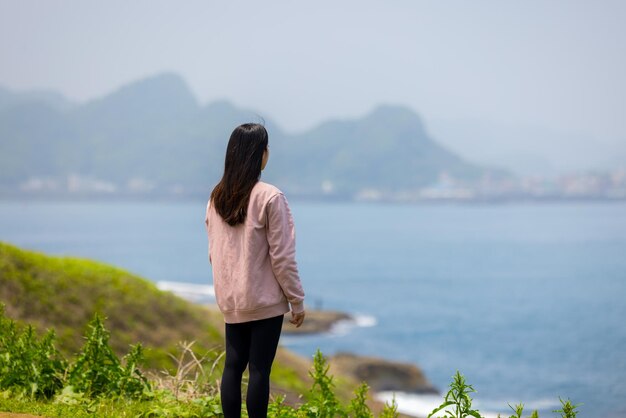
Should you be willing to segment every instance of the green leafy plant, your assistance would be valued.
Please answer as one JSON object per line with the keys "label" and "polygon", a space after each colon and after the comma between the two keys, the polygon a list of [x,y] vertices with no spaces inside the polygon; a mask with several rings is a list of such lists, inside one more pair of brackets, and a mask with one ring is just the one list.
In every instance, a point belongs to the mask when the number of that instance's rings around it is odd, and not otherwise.
{"label": "green leafy plant", "polygon": [[397,408],[397,403],[395,399],[395,394],[392,399],[391,403],[385,402],[385,403],[384,407],[379,416],[379,418],[396,418],[399,416]]}
{"label": "green leafy plant", "polygon": [[464,376],[457,370],[450,385],[450,389],[444,397],[444,402],[432,411],[428,416],[428,418],[432,417],[440,411],[444,410],[445,416],[452,418],[464,418],[470,416],[477,418],[483,418],[477,410],[472,409],[472,400],[470,393],[476,392],[472,386],[466,383]]}
{"label": "green leafy plant", "polygon": [[[131,346],[130,352],[120,360],[109,345],[109,333],[105,328],[103,319],[97,314],[90,323],[84,346],[70,365],[54,347],[55,333],[51,330],[39,339],[31,325],[20,328],[15,322],[4,315],[4,308],[0,303],[0,408],[17,407],[22,412],[46,411],[49,416],[100,416],[104,417],[133,416],[137,418],[174,417],[198,418],[223,416],[219,396],[217,375],[224,354],[223,350],[211,350],[200,356],[192,350],[193,343],[182,343],[180,356],[172,356],[176,364],[176,373],[150,379],[139,370],[144,357],[141,344]],[[364,382],[355,389],[353,398],[348,405],[342,405],[336,395],[334,382],[326,359],[318,348],[315,354],[312,368],[309,373],[313,380],[307,401],[298,407],[286,405],[284,396],[275,397],[269,405],[268,416],[274,418],[374,418],[367,404],[369,386]],[[476,392],[457,371],[442,404],[432,411],[429,418],[440,412],[447,418],[482,418],[479,412],[472,408],[471,393]],[[560,414],[561,418],[576,418],[578,405],[560,399],[561,409],[553,411]],[[386,403],[378,418],[398,418],[397,404],[394,396],[391,403]],[[523,418],[523,403],[510,407],[515,413],[508,418]],[[530,418],[539,418],[537,411],[533,411]],[[244,406],[242,413],[247,416]]]}
{"label": "green leafy plant", "polygon": [[552,412],[560,413],[562,418],[575,418],[578,413],[577,409],[581,404],[575,404],[577,405],[572,404],[570,400],[568,399],[565,401],[559,397],[559,400],[561,403],[562,408],[559,410],[555,410]]}
{"label": "green leafy plant", "polygon": [[66,363],[54,346],[55,334],[53,330],[49,330],[41,339],[37,338],[33,327],[29,324],[23,329],[19,329],[15,322],[4,315],[4,305],[0,305],[0,389],[13,391],[13,395],[43,398],[51,398],[63,385],[63,374],[66,367]]}
{"label": "green leafy plant", "polygon": [[298,418],[301,416],[298,412],[298,410],[290,406],[285,404],[285,395],[279,395],[271,401],[268,407],[268,417],[277,418]]}
{"label": "green leafy plant", "polygon": [[334,387],[333,376],[328,374],[329,366],[326,359],[318,348],[314,356],[313,367],[309,374],[313,379],[313,384],[310,393],[310,402],[300,407],[304,413],[306,417],[324,418],[333,418],[337,416],[343,417],[347,416],[340,404],[334,392]]}
{"label": "green leafy plant", "polygon": [[[522,418],[524,407],[523,403],[519,403],[514,406],[508,404],[513,411],[515,413],[508,418]],[[538,411],[534,410],[531,414],[529,418],[539,418],[539,416]],[[500,417],[499,413],[497,417]]]}
{"label": "green leafy plant", "polygon": [[508,418],[522,418],[522,415],[524,407],[522,403],[520,403],[512,407],[509,403],[509,406],[514,412],[515,413]]}
{"label": "green leafy plant", "polygon": [[74,364],[69,368],[67,380],[67,384],[71,385],[75,391],[82,392],[88,397],[104,395],[128,396],[134,398],[139,398],[145,390],[150,390],[150,385],[138,367],[142,359],[142,348],[140,344],[132,345],[130,352],[120,361],[113,351],[109,344],[109,332],[105,329],[102,318],[96,314],[94,318],[89,324],[90,331],[85,343]]}
{"label": "green leafy plant", "polygon": [[363,381],[357,388],[354,393],[355,397],[351,401],[349,408],[349,412],[350,416],[362,418],[375,418],[366,403],[367,395],[369,390],[369,386]]}
{"label": "green leafy plant", "polygon": [[[335,387],[332,375],[328,375],[329,367],[326,359],[318,348],[315,354],[312,368],[309,373],[314,380],[309,395],[309,401],[301,405],[297,409],[284,404],[285,396],[280,396],[274,399],[269,406],[268,416],[275,418],[333,418],[338,417],[375,418],[366,402],[369,388],[365,382],[361,383],[354,391],[354,396],[348,406],[343,406],[339,401],[334,392]],[[397,405],[394,398],[391,404],[386,403],[378,418],[398,418]]]}

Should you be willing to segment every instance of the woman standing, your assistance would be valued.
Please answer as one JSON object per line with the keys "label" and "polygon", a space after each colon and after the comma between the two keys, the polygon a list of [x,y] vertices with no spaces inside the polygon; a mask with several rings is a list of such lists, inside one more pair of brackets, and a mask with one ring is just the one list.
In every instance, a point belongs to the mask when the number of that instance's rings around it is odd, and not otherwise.
{"label": "woman standing", "polygon": [[212,268],[216,301],[224,317],[226,357],[220,388],[222,406],[225,418],[239,418],[241,414],[241,381],[244,370],[249,366],[249,380],[246,399],[247,410],[250,418],[266,418],[269,398],[269,376],[280,336],[284,315],[291,311],[291,323],[298,327],[302,324],[305,316],[303,291],[295,258],[295,233],[293,219],[285,196],[279,189],[260,180],[261,172],[265,167],[269,157],[268,134],[263,125],[248,123],[236,127],[230,137],[226,152],[224,174],[213,190],[207,204],[205,221],[209,244],[209,258]]}

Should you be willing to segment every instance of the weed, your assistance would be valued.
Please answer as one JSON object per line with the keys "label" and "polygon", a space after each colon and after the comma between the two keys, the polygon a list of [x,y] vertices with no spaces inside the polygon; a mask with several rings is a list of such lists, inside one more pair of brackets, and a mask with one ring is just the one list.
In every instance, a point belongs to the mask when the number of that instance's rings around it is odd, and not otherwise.
{"label": "weed", "polygon": [[23,396],[43,398],[50,398],[63,386],[63,373],[66,367],[66,363],[54,346],[55,334],[53,330],[49,330],[42,338],[38,339],[32,326],[28,325],[22,330],[18,329],[16,322],[4,316],[4,305],[0,305],[0,390],[10,390],[16,396]]}
{"label": "weed", "polygon": [[444,410],[446,416],[452,418],[464,418],[470,416],[477,418],[483,418],[478,411],[472,409],[472,400],[470,393],[476,392],[472,386],[466,383],[463,375],[457,370],[450,385],[450,389],[444,397],[444,402],[432,411],[427,417],[430,418],[440,411]]}
{"label": "weed", "polygon": [[320,418],[332,418],[336,416],[345,416],[346,414],[342,409],[334,392],[334,387],[333,376],[328,375],[329,366],[326,359],[318,348],[314,356],[313,369],[308,373],[313,379],[313,384],[310,392],[311,396],[311,403],[305,404],[308,409],[308,416]]}
{"label": "weed", "polygon": [[82,350],[78,355],[75,363],[68,370],[67,383],[76,391],[85,393],[86,397],[93,397],[103,395],[127,396],[139,399],[145,390],[150,390],[150,386],[147,380],[138,367],[142,360],[142,348],[140,344],[132,345],[130,352],[124,357],[123,362],[118,359],[109,344],[109,332],[105,329],[102,319],[96,314],[94,318],[89,324],[90,331]]}
{"label": "weed", "polygon": [[576,409],[583,404],[579,404],[573,405],[569,399],[565,401],[563,400],[559,397],[559,401],[561,402],[562,408],[559,410],[555,410],[552,412],[560,413],[562,418],[574,418],[577,416],[578,412]]}
{"label": "weed", "polygon": [[509,404],[509,407],[514,411],[514,415],[512,415],[508,418],[522,418],[522,415],[524,407],[522,403],[520,403],[514,406],[514,407]]}
{"label": "weed", "polygon": [[213,349],[200,357],[196,354],[192,348],[196,341],[179,343],[180,353],[178,356],[170,355],[175,364],[175,371],[173,374],[166,370],[161,371],[160,375],[152,375],[155,387],[159,389],[163,389],[171,391],[174,395],[176,399],[192,399],[207,395],[216,396],[218,392],[219,383],[218,378],[219,366],[221,361],[225,354],[224,350]]}
{"label": "weed", "polygon": [[395,395],[394,395],[390,404],[386,402],[385,403],[384,407],[379,416],[379,418],[397,418],[399,415],[397,409],[397,403],[395,399]]}
{"label": "weed", "polygon": [[355,396],[352,400],[350,404],[349,410],[352,416],[363,418],[374,418],[373,413],[372,415],[370,408],[366,404],[367,395],[369,388],[368,384],[364,382],[354,391]]}
{"label": "weed", "polygon": [[[180,343],[181,354],[172,357],[176,366],[175,374],[162,371],[162,375],[149,380],[139,369],[144,357],[141,344],[131,346],[130,352],[120,360],[109,344],[109,335],[100,316],[96,315],[90,323],[84,346],[70,365],[54,347],[55,334],[50,330],[39,340],[32,326],[19,329],[14,321],[5,317],[3,307],[0,303],[0,405],[22,412],[44,411],[48,416],[94,416],[109,417],[132,416],[136,418],[179,417],[195,418],[223,416],[218,393],[219,383],[216,379],[224,354],[223,350],[212,349],[200,357],[192,348],[195,343]],[[278,396],[269,404],[268,417],[275,418],[375,418],[366,402],[369,388],[365,382],[356,388],[353,398],[347,406],[342,405],[335,393],[335,385],[326,359],[318,348],[315,354],[312,369],[308,372],[313,379],[307,402],[295,408],[284,403],[286,397]],[[472,406],[471,394],[476,391],[457,370],[442,404],[429,413],[429,418],[442,411],[447,418],[483,418]],[[553,412],[561,414],[561,418],[576,418],[578,406],[559,398],[562,408]],[[398,418],[395,396],[390,403],[386,403],[378,418]],[[515,413],[508,418],[522,418],[523,404],[508,407]],[[539,418],[536,410],[529,418]],[[243,417],[247,416],[243,407]]]}

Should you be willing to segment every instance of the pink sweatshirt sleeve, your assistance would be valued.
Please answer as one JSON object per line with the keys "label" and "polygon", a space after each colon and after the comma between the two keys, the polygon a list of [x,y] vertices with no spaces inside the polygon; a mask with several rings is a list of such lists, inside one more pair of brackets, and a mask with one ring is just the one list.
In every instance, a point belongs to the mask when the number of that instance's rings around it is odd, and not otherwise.
{"label": "pink sweatshirt sleeve", "polygon": [[[205,228],[208,234],[209,222],[209,210],[211,202],[210,203],[210,199],[207,204],[207,206],[205,210],[205,217],[204,221],[205,225]],[[213,264],[212,263],[210,252],[210,241],[209,244],[209,248],[208,253],[209,263]]]}
{"label": "pink sweatshirt sleeve", "polygon": [[286,297],[290,304],[293,313],[298,313],[304,311],[304,293],[299,276],[295,255],[295,229],[292,215],[285,197],[281,192],[268,201],[267,206],[267,237],[269,245],[269,253],[273,271]]}

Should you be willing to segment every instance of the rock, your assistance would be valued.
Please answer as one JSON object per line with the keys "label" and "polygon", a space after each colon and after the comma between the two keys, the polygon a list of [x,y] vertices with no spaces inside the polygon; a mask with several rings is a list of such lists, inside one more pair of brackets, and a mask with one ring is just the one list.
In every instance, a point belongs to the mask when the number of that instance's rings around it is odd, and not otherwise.
{"label": "rock", "polygon": [[305,319],[301,327],[297,328],[288,321],[292,318],[290,313],[285,315],[282,331],[283,334],[309,334],[327,332],[331,329],[333,325],[340,321],[351,321],[354,319],[349,315],[343,312],[331,311],[307,310],[305,314]]}
{"label": "rock", "polygon": [[388,391],[399,391],[411,393],[426,393],[439,394],[439,392],[428,380],[420,369],[413,364],[391,361],[375,357],[361,356],[350,353],[338,353],[328,359],[332,371],[342,374],[346,374],[352,377],[358,381],[365,381],[371,388],[373,392]]}

